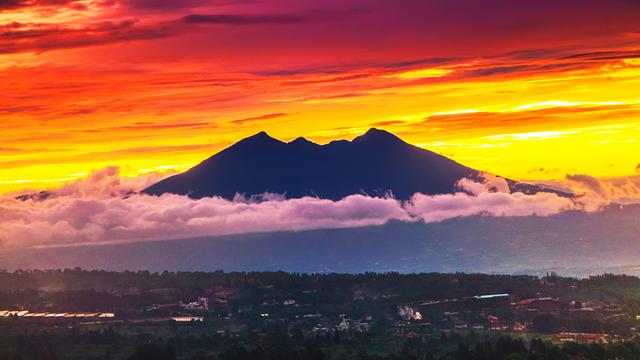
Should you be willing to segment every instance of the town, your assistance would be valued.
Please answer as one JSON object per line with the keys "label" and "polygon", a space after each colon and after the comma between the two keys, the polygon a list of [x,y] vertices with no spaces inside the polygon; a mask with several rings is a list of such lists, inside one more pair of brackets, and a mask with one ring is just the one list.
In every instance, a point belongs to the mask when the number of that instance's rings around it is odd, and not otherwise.
{"label": "town", "polygon": [[[604,275],[584,279],[564,278],[551,273],[544,277],[464,274],[293,274],[280,272],[250,273],[169,273],[88,271],[74,270],[0,272],[0,335],[6,345],[17,336],[23,344],[47,342],[48,337],[59,340],[45,350],[68,354],[67,358],[104,358],[106,352],[110,358],[135,358],[136,352],[161,351],[154,348],[140,348],[141,344],[153,344],[178,358],[243,358],[238,352],[273,348],[275,341],[293,351],[314,351],[321,358],[404,355],[442,357],[463,347],[473,349],[483,342],[516,341],[527,351],[537,342],[560,349],[570,346],[627,346],[637,343],[640,332],[640,279],[626,276]],[[36,346],[17,350],[13,344],[7,348],[27,359],[21,351],[38,351]]]}

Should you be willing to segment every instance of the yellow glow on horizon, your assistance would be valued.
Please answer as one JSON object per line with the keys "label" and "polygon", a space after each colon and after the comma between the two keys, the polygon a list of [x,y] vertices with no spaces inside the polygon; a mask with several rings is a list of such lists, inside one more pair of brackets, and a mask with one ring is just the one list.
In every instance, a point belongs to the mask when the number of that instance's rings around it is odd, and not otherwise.
{"label": "yellow glow on horizon", "polygon": [[625,65],[636,66],[640,66],[640,58],[628,58],[622,60]]}
{"label": "yellow glow on horizon", "polygon": [[410,79],[433,78],[444,77],[454,72],[454,70],[441,68],[425,68],[427,69],[422,69],[403,72],[398,73],[387,76],[401,79]]}
{"label": "yellow glow on horizon", "polygon": [[496,140],[540,140],[564,137],[571,135],[575,135],[581,133],[578,131],[542,131],[538,132],[521,133],[509,134],[504,134],[488,136],[487,135],[487,139]]}

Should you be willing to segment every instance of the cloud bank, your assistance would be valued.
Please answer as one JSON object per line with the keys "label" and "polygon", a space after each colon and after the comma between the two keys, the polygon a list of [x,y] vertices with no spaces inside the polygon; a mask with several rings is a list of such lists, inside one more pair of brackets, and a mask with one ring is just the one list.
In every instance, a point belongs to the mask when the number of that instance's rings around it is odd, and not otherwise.
{"label": "cloud bank", "polygon": [[583,206],[589,211],[594,211],[609,204],[613,203],[625,205],[640,202],[640,175],[615,178],[600,179],[587,175],[567,175],[566,179],[567,185],[575,193],[581,197]]}
{"label": "cloud bank", "polygon": [[462,179],[458,184],[459,191],[453,194],[434,195],[415,194],[410,201],[402,202],[392,198],[371,197],[358,194],[336,201],[311,197],[292,199],[267,194],[259,199],[238,196],[232,201],[216,197],[199,199],[169,194],[157,197],[135,193],[165,175],[153,174],[137,178],[122,178],[115,166],[93,172],[89,177],[47,192],[47,196],[17,197],[13,195],[0,198],[0,247],[58,246],[101,243],[172,239],[257,232],[292,231],[311,229],[351,227],[383,224],[391,220],[410,222],[418,221],[437,222],[457,217],[478,215],[493,216],[548,216],[569,210],[595,211],[594,198],[603,204],[613,195],[599,180],[582,176],[572,176],[569,180],[583,185],[584,192],[576,199],[563,198],[553,193],[539,193],[532,195],[509,193],[505,179],[486,174],[483,182]]}

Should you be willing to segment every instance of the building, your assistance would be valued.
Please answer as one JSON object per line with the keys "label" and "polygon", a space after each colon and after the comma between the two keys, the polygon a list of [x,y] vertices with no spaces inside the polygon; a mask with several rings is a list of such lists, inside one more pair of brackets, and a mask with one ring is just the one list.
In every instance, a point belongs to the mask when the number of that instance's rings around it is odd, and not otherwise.
{"label": "building", "polygon": [[510,295],[506,293],[499,293],[501,294],[477,295],[471,298],[471,302],[475,307],[488,308],[492,308],[505,307],[510,306],[511,302],[510,301]]}
{"label": "building", "polygon": [[536,298],[523,299],[515,303],[515,307],[516,311],[526,311],[542,313],[549,313],[561,311],[562,305],[558,297],[538,297]]}
{"label": "building", "polygon": [[557,335],[558,340],[562,342],[567,342],[590,343],[599,343],[603,344],[609,342],[609,335],[605,334],[595,333],[576,333],[562,332]]}
{"label": "building", "polygon": [[198,316],[178,316],[174,317],[171,317],[171,321],[172,320],[178,323],[185,323],[202,322],[204,321],[204,317]]}

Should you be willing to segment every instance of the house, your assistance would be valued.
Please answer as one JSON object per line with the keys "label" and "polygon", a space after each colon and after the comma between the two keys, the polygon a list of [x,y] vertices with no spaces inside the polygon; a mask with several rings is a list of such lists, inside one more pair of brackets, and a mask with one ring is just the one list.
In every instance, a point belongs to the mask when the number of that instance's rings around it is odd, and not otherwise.
{"label": "house", "polygon": [[576,333],[562,332],[557,334],[557,338],[562,342],[567,342],[590,343],[609,343],[609,335],[605,334],[597,333]]}
{"label": "house", "polygon": [[545,313],[556,312],[560,311],[562,305],[558,297],[538,297],[534,298],[523,299],[515,303],[515,307],[516,311],[529,311]]}
{"label": "house", "polygon": [[515,322],[513,325],[513,331],[520,332],[526,331],[527,329],[527,328],[526,324],[519,322]]}
{"label": "house", "polygon": [[472,298],[472,303],[477,306],[484,307],[482,308],[491,307],[504,307],[510,305],[510,295],[506,293],[498,293],[500,294],[477,295]]}
{"label": "house", "polygon": [[210,299],[206,297],[198,297],[196,300],[188,303],[179,302],[180,305],[183,310],[192,311],[208,311],[210,307]]}
{"label": "house", "polygon": [[341,331],[346,331],[350,329],[351,325],[351,320],[346,317],[345,315],[341,315],[341,321],[339,325],[336,328]]}
{"label": "house", "polygon": [[407,338],[411,339],[419,337],[420,335],[416,332],[412,330],[403,335],[406,339]]}
{"label": "house", "polygon": [[204,317],[196,316],[178,316],[174,317],[171,317],[171,321],[172,320],[178,323],[187,323],[202,322],[204,321]]}

